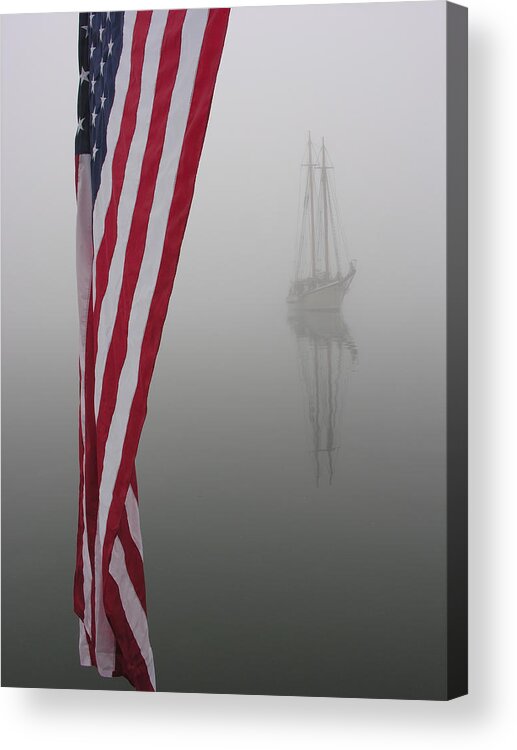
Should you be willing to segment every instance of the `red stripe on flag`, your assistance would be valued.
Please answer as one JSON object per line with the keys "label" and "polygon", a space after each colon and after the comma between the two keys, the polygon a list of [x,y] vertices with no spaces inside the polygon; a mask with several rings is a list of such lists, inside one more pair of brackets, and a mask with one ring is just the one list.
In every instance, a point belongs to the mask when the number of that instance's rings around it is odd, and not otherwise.
{"label": "red stripe on flag", "polygon": [[122,454],[122,458],[113,493],[113,497],[109,512],[103,552],[103,570],[107,571],[121,517],[147,409],[147,398],[178,262],[181,245],[193,196],[194,186],[218,70],[228,23],[229,9],[210,10],[204,36],[178,170],[175,189],[169,215],[162,258],[142,345],[138,381],[130,413]]}
{"label": "red stripe on flag", "polygon": [[121,522],[118,535],[124,549],[126,562],[127,570],[143,609],[146,613],[146,596],[143,561],[140,552],[131,535],[127,518],[127,514],[124,512],[121,518]]}
{"label": "red stripe on flag", "polygon": [[95,327],[97,331],[101,304],[106,289],[111,261],[117,238],[117,216],[119,203],[125,176],[125,171],[131,144],[136,126],[138,106],[141,89],[141,78],[144,59],[145,45],[151,21],[152,11],[142,11],[137,13],[133,35],[131,54],[131,67],[129,84],[124,105],[121,128],[117,143],[115,147],[112,166],[112,192],[105,218],[103,235],[98,251],[96,262],[96,300],[94,314]]}
{"label": "red stripe on flag", "polygon": [[103,467],[105,446],[116,402],[120,374],[127,352],[127,334],[133,299],[144,251],[150,214],[152,208],[157,176],[163,149],[170,103],[178,68],[181,46],[181,33],[186,12],[169,12],[164,32],[156,84],[156,89],[145,151],[141,169],[140,180],[127,245],[121,290],[119,295],[118,308],[104,370],[100,403],[97,421],[98,449],[98,466]]}
{"label": "red stripe on flag", "polygon": [[104,599],[112,603],[109,619],[113,630],[117,633],[117,645],[121,655],[116,661],[116,666],[121,676],[125,676],[136,689],[142,691],[154,691],[147,666],[124,612],[123,605],[118,586],[112,577],[108,572],[104,580]]}
{"label": "red stripe on flag", "polygon": [[[153,690],[154,670],[147,632],[145,586],[138,514],[132,494],[128,495],[130,484],[137,502],[135,458],[147,407],[147,398],[193,194],[195,181],[229,17],[229,9],[191,12],[207,20],[195,75],[186,124],[175,183],[169,183],[174,192],[169,210],[158,275],[152,296],[138,364],[138,380],[132,401],[120,459],[113,492],[110,497],[102,557],[102,571],[95,571],[95,553],[99,523],[99,479],[122,370],[127,355],[129,322],[142,261],[167,126],[171,97],[175,85],[181,50],[181,33],[186,11],[172,11],[168,13],[162,41],[149,127],[125,254],[122,281],[112,335],[103,373],[98,420],[95,416],[95,364],[100,311],[108,284],[109,271],[117,239],[117,221],[126,168],[137,123],[146,43],[151,23],[152,12],[138,12],[133,31],[129,79],[120,132],[113,154],[111,193],[104,221],[102,237],[96,258],[96,301],[94,310],[90,294],[86,326],[82,416],[86,426],[80,430],[80,498],[74,602],[75,611],[84,620],[86,607],[82,541],[85,533],[92,576],[91,593],[91,636],[87,638],[93,665],[97,647],[101,672],[124,675],[139,690]],[[96,645],[96,615],[102,614],[102,604],[108,619]],[[103,587],[100,598],[95,591],[96,574]],[[88,300],[83,286],[83,326]],[[106,629],[108,622],[114,634],[114,645]],[[80,178],[76,159],[76,190]],[[86,285],[90,278],[82,274]]]}
{"label": "red stripe on flag", "polygon": [[[92,642],[95,651],[96,633],[96,581],[95,548],[99,501],[99,491],[97,455],[97,431],[94,404],[95,376],[96,338],[95,332],[98,324],[95,319],[107,283],[109,268],[117,236],[117,224],[116,219],[128,156],[136,124],[145,46],[152,16],[152,11],[137,12],[131,48],[131,65],[129,86],[124,103],[123,117],[118,140],[114,151],[112,167],[112,191],[104,224],[104,232],[96,260],[97,303],[94,310],[91,303],[88,316],[85,365],[86,369],[85,386],[86,431],[89,447],[86,456],[87,473],[90,479],[87,489],[87,520],[88,546],[92,570],[91,604],[92,618]],[[93,663],[97,661],[94,652]]]}
{"label": "red stripe on flag", "polygon": [[94,643],[96,633],[95,614],[95,542],[97,526],[97,520],[99,501],[99,491],[97,461],[96,431],[94,409],[94,370],[95,366],[94,353],[93,322],[93,306],[90,294],[90,299],[86,332],[84,400],[85,416],[85,478],[84,487],[86,503],[86,523],[88,547],[92,570],[91,608],[92,614],[91,636]]}

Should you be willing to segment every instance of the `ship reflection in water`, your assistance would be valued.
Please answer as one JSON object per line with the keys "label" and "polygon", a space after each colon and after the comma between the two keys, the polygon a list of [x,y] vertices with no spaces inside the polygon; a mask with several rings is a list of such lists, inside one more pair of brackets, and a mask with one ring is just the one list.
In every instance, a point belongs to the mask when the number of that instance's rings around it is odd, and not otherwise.
{"label": "ship reflection in water", "polygon": [[331,484],[335,473],[336,455],[340,447],[341,431],[343,420],[343,412],[347,382],[358,355],[357,347],[340,311],[314,311],[299,309],[290,309],[288,319],[291,329],[296,337],[300,374],[305,389],[308,402],[308,413],[313,447],[315,480],[317,487],[323,479]]}

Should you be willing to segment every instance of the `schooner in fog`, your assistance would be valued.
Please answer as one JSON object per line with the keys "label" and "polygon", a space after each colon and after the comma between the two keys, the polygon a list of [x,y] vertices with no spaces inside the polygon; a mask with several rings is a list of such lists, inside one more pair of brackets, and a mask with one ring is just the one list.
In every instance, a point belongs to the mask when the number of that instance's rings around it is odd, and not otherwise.
{"label": "schooner in fog", "polygon": [[[348,259],[345,239],[340,219],[333,181],[329,178],[329,173],[332,168],[323,138],[319,154],[315,155],[311,138],[309,133],[307,152],[307,161],[301,165],[305,169],[304,181],[305,185],[302,211],[298,236],[298,244],[294,278],[286,301],[291,305],[310,310],[339,310],[356,272],[356,261]],[[319,173],[319,184],[316,188],[316,173]]]}
{"label": "schooner in fog", "polygon": [[356,273],[356,261],[348,259],[347,246],[339,215],[330,160],[323,138],[320,152],[316,154],[309,134],[306,154],[307,158],[303,164],[301,191],[303,198],[300,214],[294,276],[287,299],[289,309],[288,320],[296,338],[300,371],[307,398],[316,486],[324,475],[330,485],[334,477],[336,453],[340,448],[345,388],[349,373],[357,358],[357,347],[341,313],[341,305]]}

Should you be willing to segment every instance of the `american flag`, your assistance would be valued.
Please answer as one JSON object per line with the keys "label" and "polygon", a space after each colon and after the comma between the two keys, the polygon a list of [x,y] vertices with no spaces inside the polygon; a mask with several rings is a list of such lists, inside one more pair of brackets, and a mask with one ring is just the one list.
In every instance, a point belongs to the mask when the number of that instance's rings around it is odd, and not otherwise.
{"label": "american flag", "polygon": [[229,17],[229,9],[82,13],[79,20],[79,82],[76,148],[77,234],[77,275],[80,333],[80,376],[79,443],[80,473],[77,554],[74,588],[74,609],[80,620],[79,648],[81,665],[94,665],[102,676],[124,675],[137,690],[156,690],[153,656],[149,640],[135,464],[138,445],[146,413],[147,398],[191,202]]}

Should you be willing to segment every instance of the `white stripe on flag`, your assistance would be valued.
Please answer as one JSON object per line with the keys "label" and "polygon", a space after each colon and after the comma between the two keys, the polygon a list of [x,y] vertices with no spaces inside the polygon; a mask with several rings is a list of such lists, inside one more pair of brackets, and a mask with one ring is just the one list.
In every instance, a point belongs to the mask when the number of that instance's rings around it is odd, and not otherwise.
{"label": "white stripe on flag", "polygon": [[[80,495],[79,526],[85,518],[85,533],[78,540],[74,606],[82,621],[79,635],[81,664],[94,663],[102,676],[125,675],[138,691],[155,689],[154,662],[148,634],[139,511],[134,472],[134,464],[149,384],[192,197],[197,169],[227,27],[229,9],[211,10],[128,12],[118,18],[122,47],[114,83],[113,100],[106,135],[107,154],[102,167],[98,194],[92,208],[90,156],[78,158],[78,194],[89,187],[89,204],[78,195],[78,215],[90,213],[89,222],[78,228],[78,286],[81,348],[80,449],[84,445],[81,492],[87,486],[90,492]],[[87,63],[92,56],[85,35],[79,34],[79,58]],[[80,95],[79,107],[89,118],[88,101]],[[76,154],[89,146],[81,137],[76,140]],[[97,79],[98,52],[89,65]],[[82,29],[89,29],[86,13],[80,19]],[[95,29],[104,21],[97,16]],[[81,247],[90,249],[83,258]],[[88,510],[90,536],[86,528]],[[191,113],[193,97],[197,107]]]}
{"label": "white stripe on flag", "polygon": [[82,512],[84,524],[82,542],[83,591],[84,598],[84,625],[89,635],[91,635],[91,593],[92,575],[88,544],[86,517],[86,455],[85,394],[85,364],[86,332],[91,290],[93,249],[91,232],[92,224],[91,154],[81,154],[78,158],[77,191],[76,259],[79,315],[80,339],[79,361],[81,378],[80,397],[80,426],[83,444],[82,471],[83,475],[82,498]]}
{"label": "white stripe on flag", "polygon": [[162,255],[166,229],[175,186],[177,170],[187,123],[200,53],[208,16],[208,10],[188,10],[183,26],[181,51],[177,76],[168,117],[165,140],[156,185],[145,248],[130,315],[127,339],[128,343],[127,355],[120,376],[116,404],[107,439],[100,488],[98,519],[98,533],[103,543],[116,479],[120,465],[130,410],[137,384],[142,343]]}
{"label": "white stripe on flag", "polygon": [[112,165],[115,149],[119,136],[130,77],[131,65],[131,52],[136,13],[135,11],[126,11],[124,15],[123,38],[121,54],[117,71],[114,97],[107,128],[106,141],[106,153],[101,172],[101,178],[93,212],[94,265],[93,266],[93,303],[95,306],[96,292],[96,275],[95,260],[104,232],[105,219],[112,192]]}
{"label": "white stripe on flag", "polygon": [[148,629],[147,617],[135,590],[127,570],[124,550],[120,540],[116,538],[113,547],[109,570],[118,587],[125,615],[146,665],[153,688],[156,688],[153,656],[150,644]]}
{"label": "white stripe on flag", "polygon": [[98,416],[105,365],[117,313],[120,290],[122,283],[127,244],[140,181],[141,168],[146,148],[153,103],[163,35],[169,11],[155,11],[152,15],[151,23],[147,37],[142,74],[141,93],[138,107],[136,125],[127,161],[124,181],[120,197],[117,219],[117,238],[110,266],[106,291],[101,303],[97,344],[98,346],[95,367],[95,385],[94,400],[96,417]]}
{"label": "white stripe on flag", "polygon": [[130,533],[133,540],[139,551],[140,555],[143,561],[143,550],[141,534],[140,522],[138,504],[132,488],[130,486],[127,494],[125,506]]}
{"label": "white stripe on flag", "polygon": [[85,627],[83,621],[79,619],[79,648],[80,662],[81,666],[92,666],[90,652],[87,640],[86,635]]}
{"label": "white stripe on flag", "polygon": [[[101,305],[97,343],[98,347],[95,365],[95,389],[94,393],[95,413],[97,417],[99,407],[105,364],[111,338],[118,305],[118,299],[122,282],[124,263],[131,222],[139,184],[139,177],[146,145],[152,109],[163,34],[168,15],[168,11],[158,11],[153,13],[146,43],[142,73],[141,95],[138,108],[136,126],[128,157],[117,217],[118,236],[109,272],[108,285]],[[103,579],[102,572],[102,552],[104,533],[100,537],[98,528],[95,543],[95,573],[97,621],[96,650],[100,670],[113,672],[115,661],[115,640],[105,614],[102,598],[99,594],[102,590]]]}

